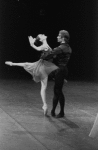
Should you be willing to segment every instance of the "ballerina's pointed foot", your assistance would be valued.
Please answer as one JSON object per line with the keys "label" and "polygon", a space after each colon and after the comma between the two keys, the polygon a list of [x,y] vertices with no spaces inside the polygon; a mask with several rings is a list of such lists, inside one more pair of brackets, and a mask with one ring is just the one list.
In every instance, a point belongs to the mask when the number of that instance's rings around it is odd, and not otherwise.
{"label": "ballerina's pointed foot", "polygon": [[12,66],[12,62],[8,61],[6,61],[5,64],[8,65]]}
{"label": "ballerina's pointed foot", "polygon": [[48,110],[47,106],[46,105],[41,108],[44,110],[44,115],[47,116]]}

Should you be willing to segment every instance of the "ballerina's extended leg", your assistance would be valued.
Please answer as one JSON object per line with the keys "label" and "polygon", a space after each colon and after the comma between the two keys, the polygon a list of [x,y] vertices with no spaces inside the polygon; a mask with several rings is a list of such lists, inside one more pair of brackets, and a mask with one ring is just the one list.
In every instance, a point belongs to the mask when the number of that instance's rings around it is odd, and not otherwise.
{"label": "ballerina's extended leg", "polygon": [[10,61],[6,61],[5,64],[10,66],[14,66],[25,67],[27,65],[28,66],[32,65],[33,67],[34,63],[28,62],[18,63],[14,63]]}
{"label": "ballerina's extended leg", "polygon": [[10,61],[6,61],[5,64],[11,66],[18,66],[23,67],[28,63],[14,63]]}
{"label": "ballerina's extended leg", "polygon": [[[48,109],[48,107],[46,101],[46,91],[48,78],[47,76],[45,79],[41,81],[41,92],[40,92],[42,99],[43,105],[42,109],[44,110],[44,115],[47,115]],[[28,66],[35,65],[35,63],[27,63],[29,62],[21,63],[15,63],[8,61],[4,63],[10,66],[18,66],[23,67]],[[28,70],[27,68],[26,70]]]}

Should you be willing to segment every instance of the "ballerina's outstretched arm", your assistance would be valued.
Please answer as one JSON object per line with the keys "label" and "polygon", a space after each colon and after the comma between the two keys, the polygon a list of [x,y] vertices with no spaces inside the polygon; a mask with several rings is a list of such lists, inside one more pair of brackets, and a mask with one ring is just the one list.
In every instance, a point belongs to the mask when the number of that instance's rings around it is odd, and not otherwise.
{"label": "ballerina's outstretched arm", "polygon": [[24,67],[25,65],[29,65],[30,63],[30,65],[34,63],[23,62],[25,63],[14,63],[10,61],[6,61],[5,64],[11,66],[17,66]]}

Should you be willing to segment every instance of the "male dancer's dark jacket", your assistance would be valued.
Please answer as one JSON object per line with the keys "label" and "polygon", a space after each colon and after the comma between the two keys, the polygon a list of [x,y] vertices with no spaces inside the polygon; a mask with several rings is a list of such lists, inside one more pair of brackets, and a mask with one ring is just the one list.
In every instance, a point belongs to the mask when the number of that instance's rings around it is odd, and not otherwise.
{"label": "male dancer's dark jacket", "polygon": [[61,45],[53,49],[54,50],[48,53],[47,52],[42,54],[43,55],[39,58],[46,60],[54,59],[55,66],[56,65],[60,67],[62,66],[62,67],[67,65],[70,58],[70,56],[72,52],[72,50],[70,46],[69,45],[69,44],[62,43]]}
{"label": "male dancer's dark jacket", "polygon": [[70,48],[69,44],[65,43],[61,43],[61,45],[55,48],[54,48],[52,52],[46,53],[41,56],[41,59],[48,60],[52,59],[53,57],[53,63],[59,67],[60,68],[56,70],[55,73],[55,80],[54,91],[53,106],[51,113],[52,116],[55,116],[55,110],[58,103],[59,101],[60,105],[60,112],[58,116],[59,117],[63,117],[64,115],[64,110],[65,100],[64,95],[62,91],[63,86],[64,82],[64,80],[67,76],[68,72],[67,65],[71,55],[72,51],[71,46]]}

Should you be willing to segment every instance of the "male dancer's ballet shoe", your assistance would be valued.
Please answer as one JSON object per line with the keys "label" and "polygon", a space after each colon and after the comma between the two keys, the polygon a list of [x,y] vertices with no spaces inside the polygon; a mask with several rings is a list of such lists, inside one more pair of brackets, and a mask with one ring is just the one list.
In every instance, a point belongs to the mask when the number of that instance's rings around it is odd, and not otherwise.
{"label": "male dancer's ballet shoe", "polygon": [[51,116],[53,117],[57,116],[54,114],[56,113],[51,111]]}
{"label": "male dancer's ballet shoe", "polygon": [[60,113],[55,117],[58,118],[63,118],[64,116],[65,115]]}
{"label": "male dancer's ballet shoe", "polygon": [[48,110],[47,106],[43,106],[42,108],[44,111],[44,115],[47,116]]}

